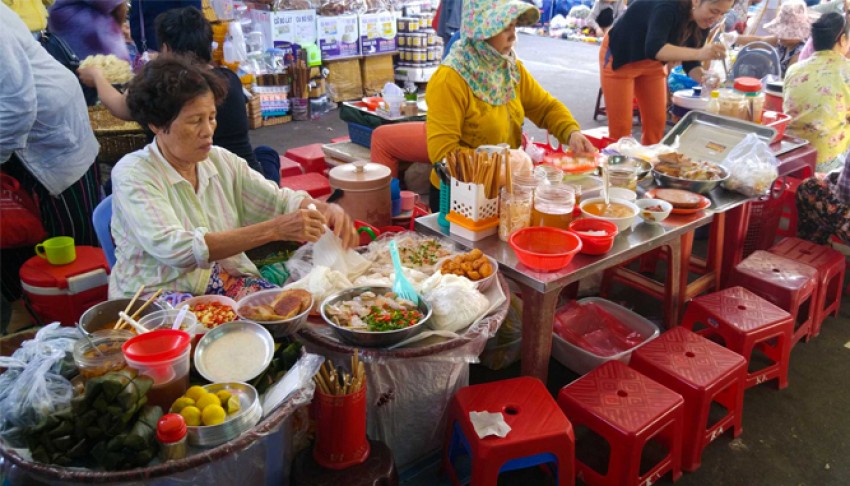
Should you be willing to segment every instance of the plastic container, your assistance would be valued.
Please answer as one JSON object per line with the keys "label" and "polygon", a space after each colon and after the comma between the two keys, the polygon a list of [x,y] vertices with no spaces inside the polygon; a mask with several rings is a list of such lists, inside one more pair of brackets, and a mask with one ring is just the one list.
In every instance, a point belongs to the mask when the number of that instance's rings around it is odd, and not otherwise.
{"label": "plastic container", "polygon": [[774,128],[777,132],[772,141],[773,143],[777,142],[783,138],[787,127],[791,120],[791,116],[781,112],[773,111],[764,111],[762,115],[762,124],[766,126]]}
{"label": "plastic container", "polygon": [[186,457],[188,449],[187,432],[187,427],[184,419],[181,415],[174,413],[170,413],[162,416],[158,422],[156,431],[157,439],[160,445],[159,457],[161,462],[164,462],[182,459]]}
{"label": "plastic container", "polygon": [[315,393],[316,433],[316,438],[313,456],[317,463],[324,467],[337,470],[349,467],[362,463],[369,457],[370,446],[366,436],[366,397],[367,385],[365,381],[359,391],[342,396],[328,395],[317,389]]}
{"label": "plastic container", "polygon": [[355,123],[348,123],[348,129],[351,142],[367,148],[371,148],[371,136],[374,129]]}
{"label": "plastic container", "polygon": [[564,182],[564,172],[558,168],[548,165],[539,165],[534,170],[534,175],[538,182],[538,184],[543,183],[550,183],[548,184]]}
{"label": "plastic container", "polygon": [[446,218],[450,210],[451,202],[451,190],[449,185],[447,185],[441,181],[440,184],[440,200],[438,222],[441,228],[450,228],[450,223]]}
{"label": "plastic container", "polygon": [[501,189],[499,217],[499,238],[504,241],[508,241],[510,234],[515,231],[530,226],[532,207],[532,200],[533,192],[527,188],[515,187],[512,193],[505,188]]}
{"label": "plastic container", "polygon": [[747,120],[748,105],[746,99],[742,94],[732,90],[725,89],[720,91],[719,100],[720,109],[719,114],[723,116],[740,119]]}
{"label": "plastic container", "polygon": [[[122,344],[136,335],[128,330],[116,330],[110,329],[97,331],[89,335],[89,340],[82,338],[76,341],[73,351],[74,360],[82,377],[87,379],[102,375],[112,371],[118,371],[126,367],[126,363],[122,349]],[[96,351],[95,347],[100,350],[100,354]]]}
{"label": "plastic container", "polygon": [[[606,253],[612,249],[616,237],[619,231],[617,225],[609,221],[591,218],[582,218],[574,221],[569,225],[569,230],[575,233],[581,239],[582,243],[581,253],[588,255],[600,255]],[[608,234],[604,236],[597,236],[584,233],[590,231],[604,231]]]}
{"label": "plastic container", "polygon": [[188,388],[189,379],[191,340],[190,335],[184,331],[168,329],[161,329],[139,335],[125,342],[122,348],[128,366],[153,379],[154,383],[147,396],[149,405],[157,405],[167,410],[176,399],[183,395]]}
{"label": "plastic container", "polygon": [[336,201],[351,217],[368,223],[376,227],[388,226],[392,224],[391,200],[392,202],[391,185],[392,178],[390,169],[385,166],[360,160],[334,167],[329,173],[330,184],[333,189],[339,189],[343,190],[343,196]]}
{"label": "plastic container", "polygon": [[761,123],[763,108],[764,110],[765,98],[760,80],[749,77],[740,77],[735,79],[734,86],[735,91],[743,94],[745,98],[746,114],[745,119],[757,123]]}
{"label": "plastic container", "polygon": [[633,351],[647,342],[657,337],[660,332],[658,327],[650,321],[635,313],[625,308],[607,300],[595,297],[588,297],[578,301],[579,304],[594,303],[625,326],[636,331],[645,338],[641,344],[623,352],[610,356],[599,356],[567,341],[557,334],[553,334],[552,347],[552,357],[564,366],[581,375],[586,374],[607,361],[616,360],[628,364]]}
{"label": "plastic container", "polygon": [[709,102],[704,111],[715,114],[719,114],[720,112],[719,91],[713,90],[711,93]]}
{"label": "plastic container", "polygon": [[534,270],[545,272],[556,271],[567,267],[575,256],[582,248],[582,242],[576,233],[556,228],[544,227],[529,227],[512,233],[509,239],[509,243],[520,262]]}

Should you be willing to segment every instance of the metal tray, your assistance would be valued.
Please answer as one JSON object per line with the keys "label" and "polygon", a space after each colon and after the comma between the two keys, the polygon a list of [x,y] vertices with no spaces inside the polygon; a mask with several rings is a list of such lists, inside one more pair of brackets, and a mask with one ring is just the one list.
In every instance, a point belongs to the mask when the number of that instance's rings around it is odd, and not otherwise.
{"label": "metal tray", "polygon": [[[243,321],[233,321],[221,325],[207,332],[198,343],[194,353],[194,365],[199,374],[209,382],[249,381],[255,378],[267,368],[273,357],[274,351],[274,341],[269,331],[262,326],[253,322]],[[234,359],[242,355],[254,353],[262,353],[261,358],[263,362],[262,368],[258,366],[255,373],[253,369],[249,374],[253,376],[217,376],[206,367],[205,356],[211,345],[223,337],[232,333],[248,333],[256,335],[263,344],[263,350],[232,349]]]}
{"label": "metal tray", "polygon": [[773,128],[741,120],[698,111],[689,111],[664,138],[661,143],[675,147],[681,153],[693,159],[701,160],[716,163],[722,162],[731,150],[750,133],[754,133],[769,146],[777,131]]}

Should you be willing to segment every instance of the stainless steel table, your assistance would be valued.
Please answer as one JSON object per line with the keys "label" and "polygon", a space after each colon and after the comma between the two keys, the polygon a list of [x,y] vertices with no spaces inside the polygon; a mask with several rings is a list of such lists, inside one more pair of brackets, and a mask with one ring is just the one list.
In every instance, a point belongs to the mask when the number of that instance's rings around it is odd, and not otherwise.
{"label": "stainless steel table", "polygon": [[[453,235],[439,226],[436,214],[417,218],[415,226],[417,231],[448,239],[466,248],[478,248],[499,262],[501,272],[518,283],[522,291],[523,309],[522,354],[522,371],[524,375],[534,376],[545,382],[547,377],[554,319],[559,293],[565,286],[633,259],[653,249],[665,246],[670,248],[670,275],[672,280],[665,287],[669,293],[667,302],[677,305],[681,288],[679,280],[681,274],[680,262],[687,260],[680,242],[698,228],[708,224],[714,219],[714,212],[707,210],[691,215],[673,215],[657,226],[636,221],[630,230],[617,236],[614,246],[608,253],[598,256],[577,255],[569,266],[559,271],[546,273],[534,271],[519,262],[510,246],[495,236],[474,242]],[[667,312],[678,313],[678,309],[667,308]]]}

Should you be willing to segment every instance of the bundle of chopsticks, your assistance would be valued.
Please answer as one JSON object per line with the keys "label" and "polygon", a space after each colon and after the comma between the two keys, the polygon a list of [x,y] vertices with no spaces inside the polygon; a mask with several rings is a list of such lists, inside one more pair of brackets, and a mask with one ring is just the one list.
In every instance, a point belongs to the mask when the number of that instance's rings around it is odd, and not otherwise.
{"label": "bundle of chopsticks", "polygon": [[473,149],[461,148],[447,154],[445,160],[447,169],[452,177],[461,182],[479,184],[483,185],[487,198],[492,199],[498,196],[500,176],[502,168],[502,153],[495,153],[477,152]]}
{"label": "bundle of chopsticks", "polygon": [[[134,320],[138,320],[142,312],[162,294],[163,289],[159,289],[130,317]],[[140,295],[144,292],[145,286],[142,284],[125,309],[123,314],[128,314],[136,302]],[[131,327],[129,323],[125,321],[123,317],[120,316],[114,327],[115,330]]]}
{"label": "bundle of chopsticks", "polygon": [[309,93],[310,74],[310,70],[306,63],[303,59],[300,59],[291,66],[293,83],[292,94],[294,98],[307,98]]}
{"label": "bundle of chopsticks", "polygon": [[365,383],[365,365],[359,360],[358,351],[356,348],[351,358],[351,373],[346,372],[340,367],[335,367],[331,361],[326,359],[320,369],[319,373],[314,376],[313,379],[320,391],[327,395],[343,396],[360,391]]}

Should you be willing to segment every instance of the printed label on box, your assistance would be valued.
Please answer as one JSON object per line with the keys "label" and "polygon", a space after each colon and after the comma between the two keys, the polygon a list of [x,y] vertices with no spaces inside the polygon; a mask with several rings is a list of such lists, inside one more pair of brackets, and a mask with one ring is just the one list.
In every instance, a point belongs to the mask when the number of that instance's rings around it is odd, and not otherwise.
{"label": "printed label on box", "polygon": [[363,14],[359,16],[359,30],[361,49],[361,53],[364,55],[392,52],[396,51],[397,47],[396,42],[397,27],[395,17],[389,12],[377,12],[379,13]]}
{"label": "printed label on box", "polygon": [[318,29],[318,39],[322,57],[324,59],[330,59],[346,57],[359,56],[360,52],[359,35],[359,27],[358,18],[356,14],[331,17],[318,17],[317,23]]}
{"label": "printed label on box", "polygon": [[251,17],[254,23],[254,27],[264,33],[265,48],[272,48],[276,42],[288,42],[300,44],[313,44],[317,43],[316,14],[315,10],[299,10],[270,12],[266,11],[252,10]]}

